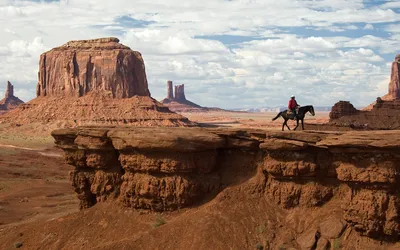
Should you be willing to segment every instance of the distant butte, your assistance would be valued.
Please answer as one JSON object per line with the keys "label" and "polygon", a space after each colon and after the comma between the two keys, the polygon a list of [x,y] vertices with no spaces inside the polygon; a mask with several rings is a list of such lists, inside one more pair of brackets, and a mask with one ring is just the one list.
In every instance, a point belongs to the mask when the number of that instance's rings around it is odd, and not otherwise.
{"label": "distant butte", "polygon": [[21,104],[25,103],[24,102],[14,95],[14,86],[8,81],[7,83],[5,96],[4,98],[0,100],[0,114],[7,112],[13,109],[14,109]]}
{"label": "distant butte", "polygon": [[[185,93],[184,84],[173,86],[173,82],[171,81],[167,81],[167,97],[161,101],[161,103],[168,107],[171,111],[178,112],[196,112],[219,111],[227,111],[222,109],[217,108],[213,108],[203,107],[190,101],[186,99]],[[174,94],[173,90],[174,88],[175,92]]]}
{"label": "distant butte", "polygon": [[146,76],[144,61],[140,52],[132,50],[128,47],[119,43],[119,39],[112,37],[88,40],[71,41],[61,46],[44,53],[40,57],[38,80],[36,91],[37,98],[2,116],[0,122],[23,125],[32,123],[45,124],[47,129],[48,124],[54,124],[58,127],[73,127],[83,125],[99,125],[103,124],[141,126],[191,126],[195,124],[179,114],[174,113],[151,97]]}
{"label": "distant butte", "polygon": [[83,96],[92,91],[107,91],[111,92],[113,98],[129,98],[135,96],[150,96],[145,70],[144,62],[141,54],[124,45],[120,44],[118,38],[102,38],[90,40],[71,41],[61,46],[44,53],[40,56],[39,75],[37,90],[37,96],[50,96],[79,97]]}
{"label": "distant butte", "polygon": [[362,110],[356,110],[350,102],[340,101],[333,106],[330,115],[330,124],[337,126],[349,126],[356,129],[400,129],[400,54],[396,55],[391,68],[391,77],[388,88],[388,94],[377,98],[375,102]]}

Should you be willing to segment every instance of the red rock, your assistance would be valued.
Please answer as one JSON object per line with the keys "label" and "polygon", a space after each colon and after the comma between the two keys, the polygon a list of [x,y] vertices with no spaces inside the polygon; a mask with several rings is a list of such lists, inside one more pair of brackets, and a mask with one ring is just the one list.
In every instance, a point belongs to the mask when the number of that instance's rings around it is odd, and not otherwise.
{"label": "red rock", "polygon": [[360,112],[348,101],[339,101],[333,106],[329,115],[331,121],[332,120],[337,119],[343,116],[346,116],[358,114]]}
{"label": "red rock", "polygon": [[5,98],[13,97],[14,95],[14,88],[12,84],[8,81],[7,84],[7,90],[6,88]]}
{"label": "red rock", "polygon": [[172,94],[173,85],[172,81],[168,81],[167,84],[167,97],[160,102],[167,106],[170,110],[177,112],[194,111],[207,111],[208,109],[209,108],[204,108],[186,99],[184,89],[184,84],[175,86],[175,97],[173,93]]}
{"label": "red rock", "polygon": [[400,54],[397,54],[394,61],[392,64],[391,75],[391,80],[389,84],[389,95],[394,99],[400,99]]}
{"label": "red rock", "polygon": [[150,96],[146,75],[144,62],[140,53],[120,44],[118,38],[102,38],[91,40],[71,41],[60,47],[55,48],[41,55],[37,89],[37,98],[2,116],[0,122],[21,125],[36,123],[40,126],[45,125],[42,131],[48,132],[49,124],[54,124],[58,127],[73,127],[81,125],[120,124],[138,126],[191,126],[195,125],[186,118],[178,114],[174,113]]}
{"label": "red rock", "polygon": [[186,99],[184,91],[184,84],[180,85],[175,86],[175,100],[180,101],[186,101]]}
{"label": "red rock", "polygon": [[0,112],[3,113],[8,111],[14,109],[21,104],[25,103],[17,97],[14,96],[14,87],[8,80],[7,85],[5,96],[1,101],[0,99]]}
{"label": "red rock", "polygon": [[168,86],[168,90],[167,99],[171,99],[170,100],[174,99],[173,90],[173,83],[172,81],[169,81],[167,82]]}
{"label": "red rock", "polygon": [[[394,144],[400,133],[399,131],[347,132],[322,132],[288,133],[265,131],[265,136],[258,136],[257,143],[249,147],[248,141],[255,139],[251,133],[235,129],[223,131],[214,129],[194,128],[162,128],[80,127],[82,128],[57,130],[52,132],[58,147],[64,149],[67,162],[75,167],[72,177],[72,184],[81,202],[81,209],[106,200],[112,200],[127,207],[164,211],[177,209],[201,203],[202,199],[213,196],[227,187],[244,183],[250,186],[238,186],[247,195],[257,197],[258,200],[277,204],[284,209],[295,210],[309,208],[311,224],[300,222],[298,230],[301,234],[296,240],[301,249],[325,249],[328,243],[320,238],[331,239],[340,238],[347,224],[363,235],[375,238],[391,237],[397,239],[400,234],[400,199],[397,191],[399,180],[397,176],[399,143]],[[276,140],[290,140],[306,146],[295,151],[285,143],[280,143]],[[322,216],[316,207],[334,209],[337,213]],[[277,144],[271,150],[264,145]],[[233,144],[229,140],[236,140]]]}
{"label": "red rock", "polygon": [[145,70],[144,62],[140,53],[136,51],[132,51],[129,47],[120,44],[118,38],[102,38],[100,39],[71,41],[60,47],[55,48],[42,54],[40,58],[39,80],[37,86],[37,96],[49,96],[78,97],[83,96],[92,91],[104,91],[111,92],[113,98],[128,98],[135,95],[144,96],[150,96]]}

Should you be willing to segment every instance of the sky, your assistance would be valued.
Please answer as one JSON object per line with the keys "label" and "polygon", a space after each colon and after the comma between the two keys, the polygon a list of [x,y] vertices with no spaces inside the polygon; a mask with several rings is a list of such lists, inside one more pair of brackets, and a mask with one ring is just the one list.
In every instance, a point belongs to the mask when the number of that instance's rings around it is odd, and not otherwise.
{"label": "sky", "polygon": [[185,84],[186,98],[202,106],[229,108],[246,108],[285,105],[291,95],[295,95],[300,105],[329,106],[340,100],[347,100],[358,106],[366,106],[388,92],[391,64],[400,47],[400,1],[360,0],[204,0],[133,0],[59,0],[34,1],[0,0],[0,96],[4,95],[7,79],[14,84],[15,95],[25,101],[34,98],[38,71],[38,63],[40,54],[71,40],[90,39],[105,37],[118,37],[122,43],[143,54],[151,96],[161,101],[166,95],[166,81],[171,80],[176,84]]}

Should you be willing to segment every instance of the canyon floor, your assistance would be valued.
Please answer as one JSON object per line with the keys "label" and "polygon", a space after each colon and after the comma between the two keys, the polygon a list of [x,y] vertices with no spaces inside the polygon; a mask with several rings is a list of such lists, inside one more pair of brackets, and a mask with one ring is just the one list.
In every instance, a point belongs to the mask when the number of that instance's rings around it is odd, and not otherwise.
{"label": "canyon floor", "polygon": [[[336,220],[335,216],[343,204],[338,200],[333,199],[320,208],[315,208],[283,210],[278,206],[266,201],[255,194],[251,196],[255,175],[254,171],[236,172],[240,180],[234,185],[227,187],[215,197],[205,200],[196,206],[172,212],[159,213],[143,210],[134,210],[107,203],[103,203],[82,211],[78,211],[78,200],[70,184],[69,172],[74,168],[65,163],[62,150],[55,148],[52,137],[43,133],[39,136],[35,136],[36,128],[30,127],[9,129],[5,124],[0,124],[0,200],[0,249],[13,249],[21,247],[23,249],[280,249],[295,249],[288,243],[295,241],[294,228],[307,232],[303,225],[315,220]],[[182,115],[206,127],[254,128],[272,130],[281,130],[282,118],[271,122],[276,113],[256,113],[210,112],[208,113],[183,113]],[[347,226],[339,238],[327,243],[323,246],[310,246],[310,249],[400,249],[400,244],[395,242],[387,244],[363,237]],[[316,117],[306,116],[306,129],[324,130],[322,124],[328,121],[328,112],[317,112]],[[305,242],[310,241],[313,236],[302,234]],[[278,248],[271,247],[269,242],[273,242]],[[296,125],[291,121],[288,125],[292,128]]]}

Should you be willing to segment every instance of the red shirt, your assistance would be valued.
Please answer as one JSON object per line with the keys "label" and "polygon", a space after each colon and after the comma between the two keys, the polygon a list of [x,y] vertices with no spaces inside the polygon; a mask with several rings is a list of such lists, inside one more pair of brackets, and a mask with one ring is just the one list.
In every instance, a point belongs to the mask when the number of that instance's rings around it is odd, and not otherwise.
{"label": "red shirt", "polygon": [[297,107],[298,105],[296,101],[297,100],[291,99],[290,100],[288,106],[289,109],[292,109]]}

